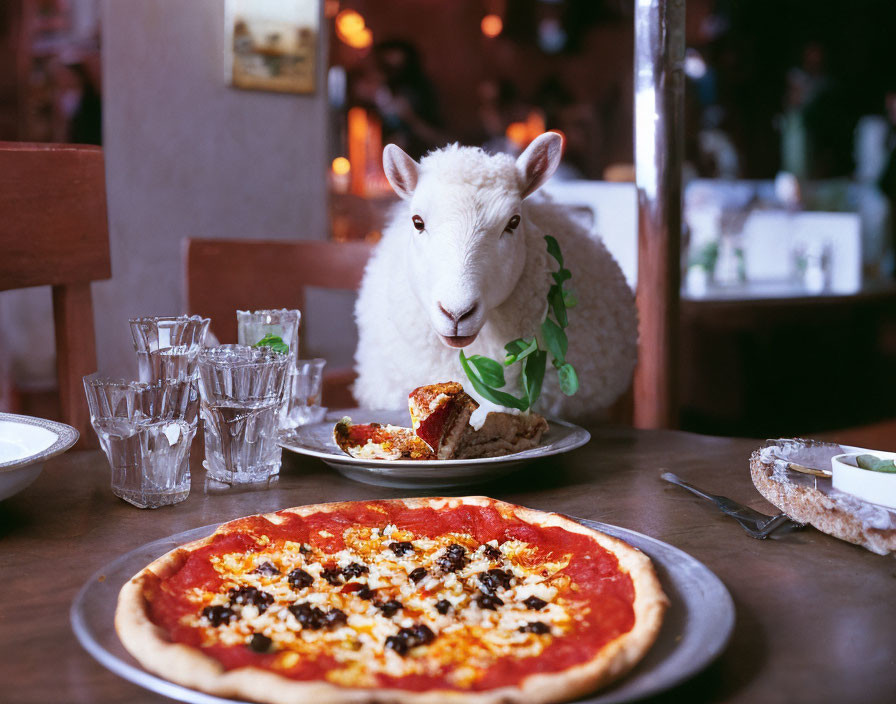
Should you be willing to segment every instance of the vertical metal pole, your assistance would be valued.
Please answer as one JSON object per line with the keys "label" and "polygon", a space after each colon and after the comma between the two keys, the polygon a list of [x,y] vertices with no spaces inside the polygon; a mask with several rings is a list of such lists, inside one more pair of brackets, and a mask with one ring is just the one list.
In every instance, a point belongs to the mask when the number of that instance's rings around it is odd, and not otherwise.
{"label": "vertical metal pole", "polygon": [[640,318],[639,362],[634,381],[634,425],[643,428],[675,427],[677,423],[677,379],[679,309],[683,134],[685,0],[636,0],[635,23],[635,161],[639,208],[637,304]]}

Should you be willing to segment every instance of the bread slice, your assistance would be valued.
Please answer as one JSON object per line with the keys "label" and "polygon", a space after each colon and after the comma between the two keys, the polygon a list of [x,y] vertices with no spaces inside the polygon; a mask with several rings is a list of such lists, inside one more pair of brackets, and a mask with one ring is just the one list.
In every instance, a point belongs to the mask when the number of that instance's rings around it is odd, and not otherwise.
{"label": "bread slice", "polygon": [[475,430],[470,427],[461,437],[454,451],[455,458],[462,459],[503,456],[537,447],[548,428],[548,423],[542,416],[533,413],[525,414],[512,414],[504,412],[489,412],[481,428]]}

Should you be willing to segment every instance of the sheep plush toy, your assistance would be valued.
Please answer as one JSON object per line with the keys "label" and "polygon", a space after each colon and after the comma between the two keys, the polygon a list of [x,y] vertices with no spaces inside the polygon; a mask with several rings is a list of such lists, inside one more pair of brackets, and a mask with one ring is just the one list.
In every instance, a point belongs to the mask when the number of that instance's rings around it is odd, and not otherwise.
{"label": "sheep plush toy", "polygon": [[[569,310],[567,359],[577,370],[580,390],[570,397],[561,393],[557,375],[549,367],[535,411],[580,421],[595,418],[629,387],[636,360],[637,316],[633,295],[617,263],[602,243],[567,216],[562,206],[532,194],[552,176],[561,159],[562,139],[556,132],[539,135],[516,160],[505,154],[490,155],[480,149],[452,145],[424,156],[419,164],[394,144],[384,149],[385,174],[401,201],[366,269],[355,311],[359,332],[355,397],[366,408],[403,408],[410,391],[419,386],[452,380],[460,382],[487,410],[497,408],[474,392],[461,367],[458,350],[503,361],[506,342],[536,336],[547,311],[547,295],[557,263],[546,251],[545,234],[558,240],[578,303]],[[515,394],[519,386],[519,364],[507,368],[505,389]]]}

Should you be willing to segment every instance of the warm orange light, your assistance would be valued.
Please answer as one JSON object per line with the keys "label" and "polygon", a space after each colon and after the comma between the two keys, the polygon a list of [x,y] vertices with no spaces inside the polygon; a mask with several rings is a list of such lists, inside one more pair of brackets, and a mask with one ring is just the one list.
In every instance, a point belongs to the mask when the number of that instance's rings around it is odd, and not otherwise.
{"label": "warm orange light", "polygon": [[527,117],[526,124],[528,132],[528,141],[531,141],[544,132],[546,127],[544,117],[540,110],[531,110]]}
{"label": "warm orange light", "polygon": [[[516,122],[510,123],[506,129],[505,135],[517,148],[521,150],[526,148],[533,140],[545,131],[545,123],[544,118],[541,112],[537,110],[532,110],[528,115],[525,122]],[[563,139],[565,145],[565,135],[559,130],[550,130],[559,133]]]}
{"label": "warm orange light", "polygon": [[489,38],[495,38],[500,34],[503,28],[503,23],[500,17],[494,13],[484,16],[481,22],[481,30],[484,35]]}
{"label": "warm orange light", "polygon": [[372,34],[368,28],[364,28],[362,31],[354,35],[351,42],[349,42],[351,47],[358,49],[362,49],[370,47],[373,43]]}
{"label": "warm orange light", "polygon": [[367,28],[364,18],[356,10],[346,9],[337,14],[335,20],[335,27],[338,38],[342,41],[353,48],[362,49],[369,47],[372,43],[372,34],[369,28]]}
{"label": "warm orange light", "polygon": [[528,138],[529,131],[525,123],[521,122],[514,122],[509,124],[506,130],[506,136],[517,148],[521,150],[525,148],[530,140]]}
{"label": "warm orange light", "polygon": [[364,18],[356,10],[347,9],[338,13],[336,17],[336,27],[341,33],[350,34],[356,33],[364,29],[366,25]]}
{"label": "warm orange light", "polygon": [[347,137],[349,161],[357,167],[351,173],[350,192],[356,195],[364,195],[366,188],[366,167],[368,154],[367,147],[369,124],[366,112],[362,107],[354,107],[348,110],[347,121]]}
{"label": "warm orange light", "polygon": [[335,175],[345,175],[349,173],[352,168],[348,159],[344,157],[336,157],[332,163],[332,170]]}

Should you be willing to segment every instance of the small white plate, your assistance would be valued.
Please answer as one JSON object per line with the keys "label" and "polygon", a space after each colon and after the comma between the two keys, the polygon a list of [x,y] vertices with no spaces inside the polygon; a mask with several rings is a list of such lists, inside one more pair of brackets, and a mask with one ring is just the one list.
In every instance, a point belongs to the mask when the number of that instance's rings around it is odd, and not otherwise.
{"label": "small white plate", "polygon": [[40,474],[44,461],[64,452],[77,442],[79,435],[78,431],[65,424],[29,416],[0,413],[0,501],[21,491],[33,482]]}
{"label": "small white plate", "polygon": [[335,443],[333,436],[334,425],[344,415],[350,416],[353,423],[376,423],[408,426],[410,422],[407,409],[387,411],[354,409],[343,413],[330,413],[324,422],[301,426],[281,436],[280,445],[285,449],[304,455],[319,458],[348,478],[364,483],[397,488],[444,488],[479,483],[507,474],[520,464],[535,459],[565,453],[582,446],[590,440],[590,432],[578,426],[564,421],[548,419],[549,429],[538,447],[506,456],[463,460],[378,460],[354,458],[344,453]]}
{"label": "small white plate", "polygon": [[868,452],[840,454],[831,459],[832,471],[832,484],[835,489],[852,495],[865,501],[892,509],[896,509],[896,474],[879,472],[863,469],[854,464],[856,457],[860,454],[869,454],[882,459],[896,460],[896,453],[876,451],[866,451]]}

